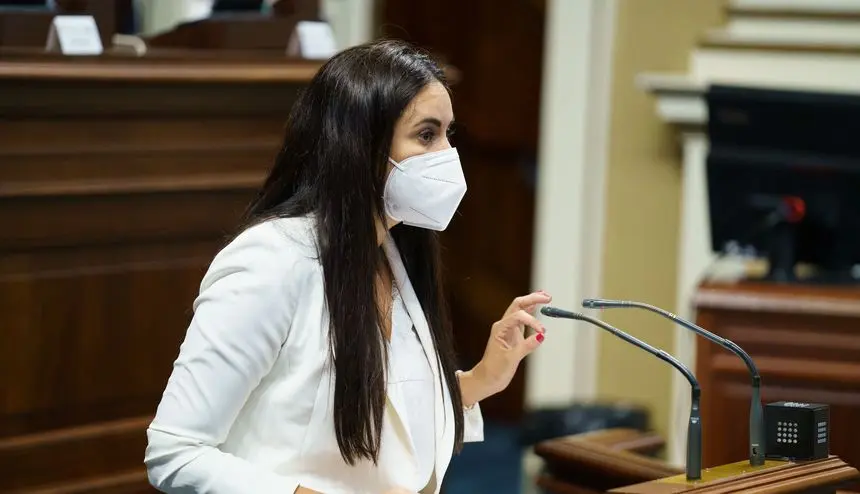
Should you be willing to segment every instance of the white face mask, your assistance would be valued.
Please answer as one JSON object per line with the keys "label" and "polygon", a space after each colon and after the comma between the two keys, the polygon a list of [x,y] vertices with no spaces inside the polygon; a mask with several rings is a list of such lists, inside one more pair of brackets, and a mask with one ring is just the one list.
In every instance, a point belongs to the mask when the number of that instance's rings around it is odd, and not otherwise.
{"label": "white face mask", "polygon": [[439,231],[445,230],[456,211],[467,189],[465,179],[456,148],[449,148],[444,150],[413,156],[398,163],[389,158],[394,167],[388,176],[383,197],[387,214],[392,219],[408,225]]}

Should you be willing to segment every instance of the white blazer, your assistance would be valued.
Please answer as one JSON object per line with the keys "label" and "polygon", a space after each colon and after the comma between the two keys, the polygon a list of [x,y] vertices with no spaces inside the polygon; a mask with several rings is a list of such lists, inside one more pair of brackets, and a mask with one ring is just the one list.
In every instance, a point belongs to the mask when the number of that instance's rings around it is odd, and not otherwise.
{"label": "white blazer", "polygon": [[[329,364],[329,315],[326,309],[322,269],[317,257],[313,220],[307,218],[274,219],[245,230],[216,256],[202,281],[199,295],[194,304],[194,315],[148,434],[145,460],[151,485],[166,493],[255,494],[292,494],[299,485],[325,494],[382,493],[396,486],[416,491],[425,487],[419,478],[402,397],[397,386],[388,385],[378,466],[366,460],[349,467],[340,456],[333,424],[334,373]],[[454,413],[465,413],[465,441],[483,440],[483,423],[479,406],[464,412],[452,410],[449,391],[436,365],[432,365],[436,387],[443,399],[435,399],[437,494],[452,455],[454,436]],[[427,355],[437,355],[429,327],[393,240],[387,235],[384,246],[397,285]]]}

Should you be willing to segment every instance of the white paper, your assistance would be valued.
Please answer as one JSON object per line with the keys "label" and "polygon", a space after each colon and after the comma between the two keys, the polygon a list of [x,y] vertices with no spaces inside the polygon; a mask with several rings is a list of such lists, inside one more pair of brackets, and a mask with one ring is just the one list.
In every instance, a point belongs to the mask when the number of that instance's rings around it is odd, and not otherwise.
{"label": "white paper", "polygon": [[99,55],[103,53],[103,48],[97,25],[93,16],[81,15],[57,15],[52,22],[47,42],[47,50],[58,50],[65,55]]}
{"label": "white paper", "polygon": [[330,25],[325,22],[299,21],[295,29],[295,34],[298,37],[299,53],[302,58],[311,59],[327,59],[334,55],[337,51],[336,43],[333,31]]}
{"label": "white paper", "polygon": [[[214,0],[186,0],[184,6],[184,14],[182,18],[182,22],[191,22],[209,18],[212,14]],[[174,2],[179,0],[170,0]]]}

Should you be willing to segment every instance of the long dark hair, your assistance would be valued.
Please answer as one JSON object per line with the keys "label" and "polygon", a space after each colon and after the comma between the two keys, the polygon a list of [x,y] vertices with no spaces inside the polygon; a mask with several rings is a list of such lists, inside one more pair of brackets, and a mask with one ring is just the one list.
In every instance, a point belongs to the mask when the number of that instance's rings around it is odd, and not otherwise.
{"label": "long dark hair", "polygon": [[[386,389],[387,344],[380,326],[382,315],[377,305],[375,277],[388,268],[378,243],[376,222],[385,223],[383,192],[395,124],[414,97],[434,80],[446,85],[444,73],[428,54],[402,41],[384,40],[347,49],[325,63],[295,103],[288,118],[282,149],[259,195],[246,214],[247,225],[276,217],[315,216],[317,228],[317,241],[330,320],[330,350],[335,372],[334,405],[334,425],[341,456],[353,466],[359,459],[378,460]],[[455,451],[462,447],[463,429],[462,402],[456,368],[452,331],[443,290],[439,242],[436,232],[399,224],[391,231],[431,329],[438,355],[438,365],[450,391],[455,420]]]}

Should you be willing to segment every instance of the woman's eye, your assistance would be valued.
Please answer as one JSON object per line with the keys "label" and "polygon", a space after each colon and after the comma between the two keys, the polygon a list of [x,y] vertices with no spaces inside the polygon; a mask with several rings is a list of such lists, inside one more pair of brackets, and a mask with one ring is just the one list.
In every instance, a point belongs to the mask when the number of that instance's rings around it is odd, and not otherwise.
{"label": "woman's eye", "polygon": [[435,134],[433,131],[427,130],[428,131],[424,131],[419,134],[419,138],[424,144],[428,144],[432,143],[433,139],[435,138]]}

